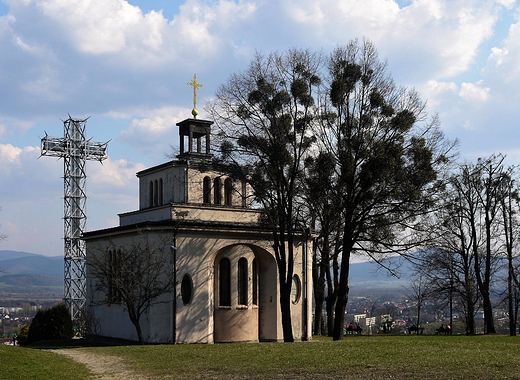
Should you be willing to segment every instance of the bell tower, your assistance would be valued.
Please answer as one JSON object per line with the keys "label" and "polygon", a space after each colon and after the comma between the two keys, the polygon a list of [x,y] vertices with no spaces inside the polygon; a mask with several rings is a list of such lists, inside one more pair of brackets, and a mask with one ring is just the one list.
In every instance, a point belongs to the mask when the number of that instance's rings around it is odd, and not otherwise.
{"label": "bell tower", "polygon": [[180,159],[210,160],[213,155],[210,152],[210,136],[212,121],[193,119],[187,119],[175,124],[179,127],[180,143],[180,154],[176,157]]}

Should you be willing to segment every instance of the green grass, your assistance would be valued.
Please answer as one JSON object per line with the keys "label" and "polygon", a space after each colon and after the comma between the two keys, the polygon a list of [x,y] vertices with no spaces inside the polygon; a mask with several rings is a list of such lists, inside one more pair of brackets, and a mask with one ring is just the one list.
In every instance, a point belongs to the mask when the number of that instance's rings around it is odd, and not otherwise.
{"label": "green grass", "polygon": [[[288,344],[284,343],[188,345],[164,345],[97,347],[85,347],[79,349],[106,355],[120,356],[135,371],[154,379],[294,379],[301,378],[348,379],[520,379],[520,337],[496,336],[350,336],[340,343],[326,340]],[[30,354],[33,370],[35,361],[48,359],[43,351],[24,348],[11,348],[7,351],[14,356],[12,360],[17,361],[16,355],[25,355],[26,350]],[[48,378],[60,378],[60,372]],[[81,375],[77,376],[74,369],[75,379],[82,379]],[[4,353],[2,349],[0,356],[2,364]],[[66,361],[53,356],[53,360]],[[27,378],[47,378],[41,377],[22,377]]]}
{"label": "green grass", "polygon": [[67,380],[73,378],[77,380],[89,379],[90,375],[85,366],[56,354],[45,351],[12,346],[0,345],[0,380],[8,379],[19,380],[55,380],[60,379]]}

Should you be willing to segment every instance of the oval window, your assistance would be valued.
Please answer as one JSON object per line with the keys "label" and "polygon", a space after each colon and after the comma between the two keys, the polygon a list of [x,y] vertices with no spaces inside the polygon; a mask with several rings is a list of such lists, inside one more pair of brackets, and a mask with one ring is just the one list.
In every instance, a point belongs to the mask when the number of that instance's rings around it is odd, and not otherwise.
{"label": "oval window", "polygon": [[190,277],[187,273],[183,278],[181,284],[181,295],[184,305],[186,305],[190,303],[192,298],[193,287],[192,282]]}
{"label": "oval window", "polygon": [[297,304],[299,302],[301,295],[301,283],[299,277],[295,274],[292,279],[291,298],[291,300],[293,304]]}

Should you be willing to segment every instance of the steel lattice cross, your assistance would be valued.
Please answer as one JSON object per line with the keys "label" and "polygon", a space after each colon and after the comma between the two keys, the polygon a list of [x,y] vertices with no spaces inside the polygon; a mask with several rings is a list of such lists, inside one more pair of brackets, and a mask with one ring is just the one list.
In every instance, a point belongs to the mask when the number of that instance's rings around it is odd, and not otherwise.
{"label": "steel lattice cross", "polygon": [[86,177],[86,160],[102,161],[108,158],[106,150],[108,143],[93,142],[85,139],[86,120],[72,119],[69,114],[69,119],[64,121],[64,138],[51,137],[46,134],[41,140],[41,155],[52,156],[64,159],[64,300],[71,314],[72,319],[77,323],[80,319],[86,303],[85,242],[80,238],[86,227],[86,195],[85,191]]}

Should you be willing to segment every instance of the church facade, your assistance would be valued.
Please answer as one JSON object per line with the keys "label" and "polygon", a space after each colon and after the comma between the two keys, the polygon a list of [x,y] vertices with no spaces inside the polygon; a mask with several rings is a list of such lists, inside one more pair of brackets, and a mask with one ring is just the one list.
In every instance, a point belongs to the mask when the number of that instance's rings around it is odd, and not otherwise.
{"label": "church facade", "polygon": [[[279,341],[283,340],[278,272],[273,249],[271,231],[261,226],[258,220],[261,212],[251,207],[251,190],[246,184],[237,183],[223,173],[215,171],[211,165],[210,138],[211,122],[192,118],[178,123],[180,136],[180,152],[177,159],[139,172],[139,209],[119,215],[119,227],[88,232],[83,235],[87,248],[87,260],[93,252],[106,249],[109,245],[124,247],[144,230],[151,238],[164,243],[164,249],[173,251],[170,262],[172,275],[177,279],[172,294],[166,294],[141,317],[141,325],[144,341],[148,343],[197,343]],[[293,333],[296,340],[310,340],[312,330],[312,237],[302,232],[295,243],[295,263],[292,287],[291,310]],[[137,340],[137,334],[122,303],[99,305],[93,300],[108,296],[94,291],[95,278],[90,278],[87,265],[87,307],[97,323],[97,334],[104,337],[131,340]]]}

